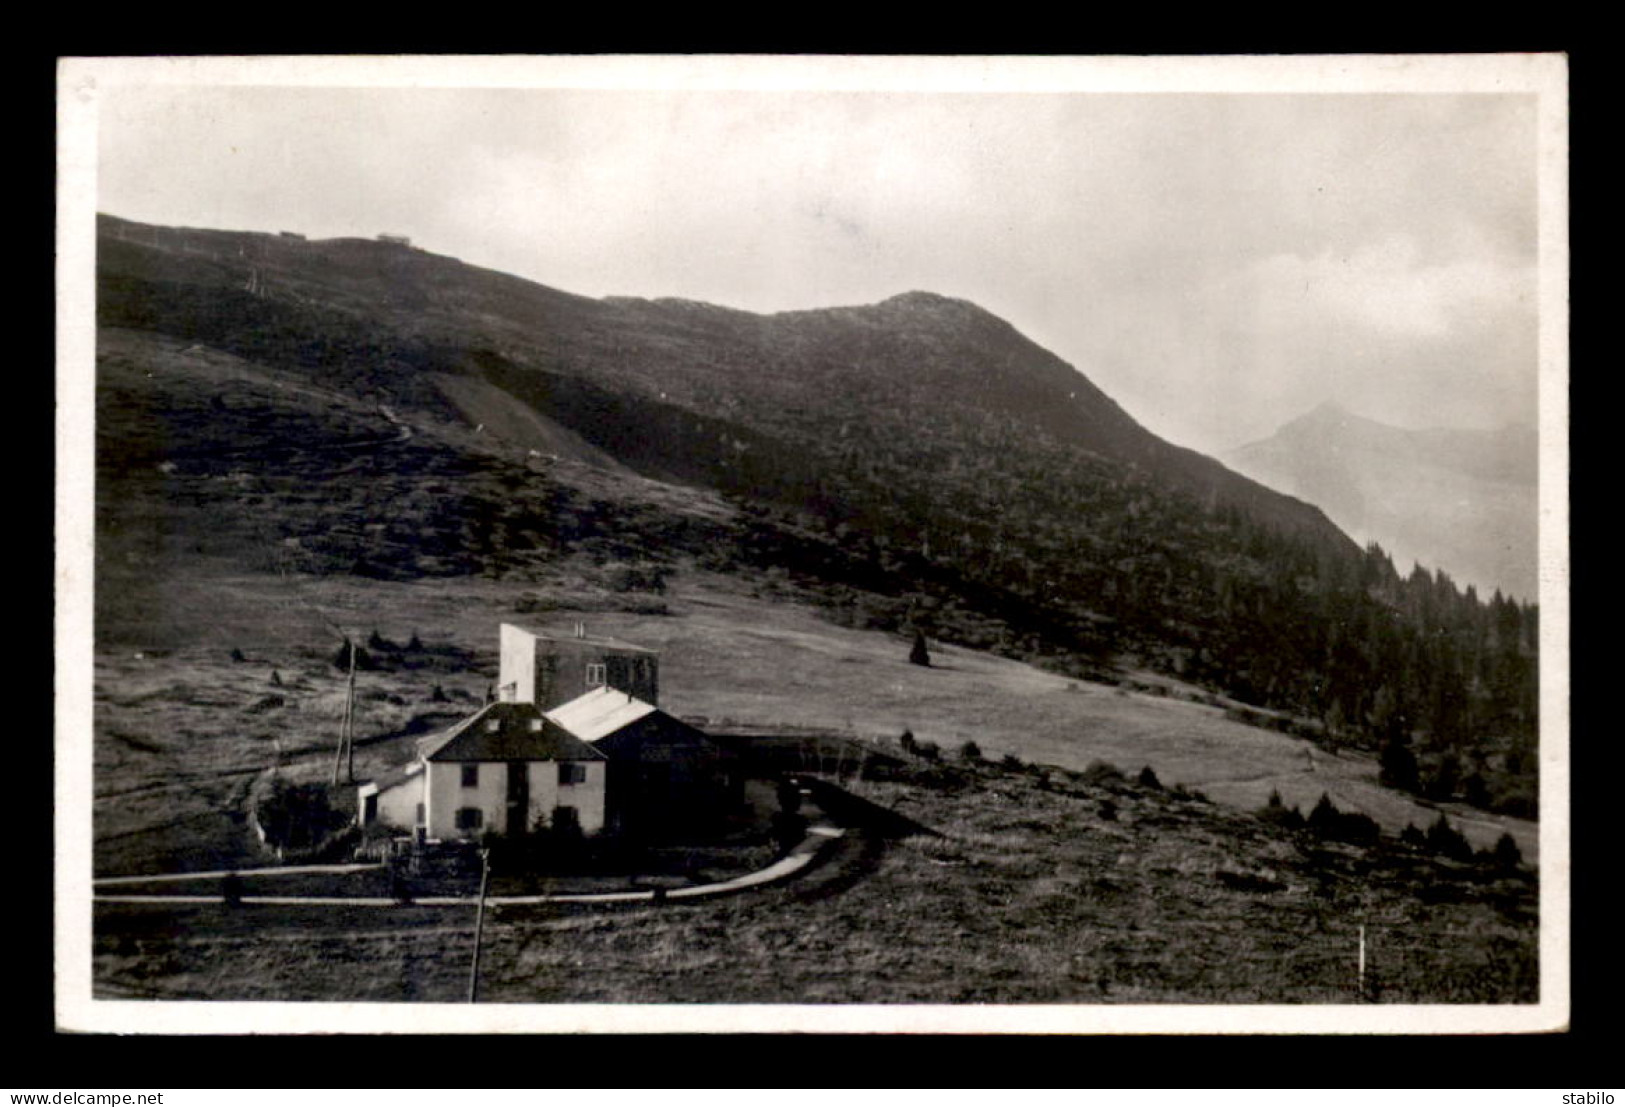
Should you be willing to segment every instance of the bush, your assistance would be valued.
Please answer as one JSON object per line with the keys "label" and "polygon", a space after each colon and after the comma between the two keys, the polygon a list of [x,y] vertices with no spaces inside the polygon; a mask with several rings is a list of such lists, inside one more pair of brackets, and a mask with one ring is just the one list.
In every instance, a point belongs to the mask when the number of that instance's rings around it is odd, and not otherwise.
{"label": "bush", "polygon": [[1504,832],[1497,841],[1493,850],[1491,858],[1496,867],[1506,871],[1518,870],[1522,863],[1522,856],[1520,847],[1509,833]]}
{"label": "bush", "polygon": [[[1160,780],[1150,765],[1145,765],[1137,777],[1137,782],[1144,787],[1158,789],[1162,787]],[[1275,795],[1274,799],[1279,803],[1279,796]]]}
{"label": "bush", "polygon": [[929,667],[931,662],[923,632],[916,631],[914,642],[909,655],[909,661],[914,665]]}
{"label": "bush", "polygon": [[326,787],[320,784],[291,784],[281,777],[275,777],[257,805],[256,815],[269,845],[290,850],[309,850],[322,846],[332,833],[350,824],[349,816],[332,808]]}
{"label": "bush", "polygon": [[914,750],[919,756],[929,761],[939,761],[941,755],[940,748],[937,743],[933,742],[918,743]]}
{"label": "bush", "polygon": [[1007,770],[1016,771],[1023,770],[1026,766],[1024,762],[1016,755],[1008,753],[1001,758],[1001,765]]}
{"label": "bush", "polygon": [[1380,827],[1370,816],[1356,812],[1341,812],[1324,792],[1306,820],[1306,826],[1312,832],[1324,838],[1358,844],[1368,845],[1376,842],[1380,835]]}
{"label": "bush", "polygon": [[1118,781],[1124,779],[1124,775],[1121,770],[1111,763],[1098,759],[1090,762],[1082,774],[1084,779],[1091,782]]}
{"label": "bush", "polygon": [[1418,764],[1415,756],[1403,740],[1395,739],[1383,745],[1380,755],[1379,781],[1390,787],[1409,792],[1417,792],[1420,787]]}
{"label": "bush", "polygon": [[1100,803],[1098,809],[1098,814],[1101,819],[1105,821],[1117,821],[1119,812],[1117,805],[1108,799]]}
{"label": "bush", "polygon": [[979,762],[982,757],[982,751],[976,742],[968,740],[959,747],[958,753],[961,760],[968,762]]}
{"label": "bush", "polygon": [[[350,652],[352,648],[351,643],[346,643],[337,650],[332,659],[332,666],[341,671],[347,671],[350,664]],[[373,659],[366,649],[354,647],[356,670],[369,671],[375,668]]]}
{"label": "bush", "polygon": [[1414,848],[1423,849],[1427,846],[1426,834],[1413,824],[1407,824],[1405,830],[1401,832],[1400,839],[1403,843]]}
{"label": "bush", "polygon": [[1473,850],[1470,844],[1462,834],[1450,825],[1445,815],[1441,812],[1437,821],[1430,826],[1426,835],[1427,848],[1433,853],[1454,860],[1464,862],[1471,861],[1473,857]]}

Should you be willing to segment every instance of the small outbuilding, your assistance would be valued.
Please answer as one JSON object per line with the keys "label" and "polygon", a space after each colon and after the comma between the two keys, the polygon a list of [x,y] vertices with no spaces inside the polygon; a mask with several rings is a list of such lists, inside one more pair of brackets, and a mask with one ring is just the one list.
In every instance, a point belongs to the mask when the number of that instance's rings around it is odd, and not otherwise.
{"label": "small outbuilding", "polygon": [[740,762],[732,749],[653,705],[612,687],[600,687],[549,711],[546,717],[605,756],[608,762],[608,825],[614,830],[639,832],[690,826],[715,821],[740,808],[743,798],[743,778]]}

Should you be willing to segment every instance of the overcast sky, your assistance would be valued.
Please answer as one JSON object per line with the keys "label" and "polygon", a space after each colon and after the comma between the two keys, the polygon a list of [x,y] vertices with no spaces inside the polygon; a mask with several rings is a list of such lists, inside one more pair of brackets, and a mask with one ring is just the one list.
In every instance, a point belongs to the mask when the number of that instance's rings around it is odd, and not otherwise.
{"label": "overcast sky", "polygon": [[1076,366],[1152,431],[1212,453],[1252,441],[1327,399],[1395,425],[1489,426],[1536,419],[1536,112],[1531,94],[1187,94],[377,89],[188,86],[105,90],[99,106],[99,210],[161,224],[341,235],[409,234],[419,246],[584,295],[683,296],[762,312],[874,301],[919,288],[976,301]]}

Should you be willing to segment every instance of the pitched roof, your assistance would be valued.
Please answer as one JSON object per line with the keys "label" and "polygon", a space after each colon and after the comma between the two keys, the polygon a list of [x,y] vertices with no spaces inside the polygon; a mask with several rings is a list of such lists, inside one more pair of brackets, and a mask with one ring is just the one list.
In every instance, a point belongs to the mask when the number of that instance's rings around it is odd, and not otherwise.
{"label": "pitched roof", "polygon": [[594,742],[656,712],[657,708],[626,693],[606,686],[601,686],[547,712],[547,718],[577,737],[587,742]]}
{"label": "pitched roof", "polygon": [[422,772],[422,762],[414,760],[408,764],[391,769],[367,782],[373,785],[376,793],[382,793],[407,782]]}
{"label": "pitched roof", "polygon": [[542,714],[534,704],[518,702],[493,702],[449,730],[422,739],[417,750],[422,759],[436,761],[512,761],[603,760],[606,756]]}

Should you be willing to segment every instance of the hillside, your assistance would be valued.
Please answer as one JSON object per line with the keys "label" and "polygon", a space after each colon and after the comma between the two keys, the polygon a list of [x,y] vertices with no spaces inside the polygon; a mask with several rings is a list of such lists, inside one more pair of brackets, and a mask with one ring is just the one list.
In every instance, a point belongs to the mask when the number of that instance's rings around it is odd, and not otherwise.
{"label": "hillside", "polygon": [[1413,742],[1435,798],[1451,801],[1464,779],[1478,779],[1477,803],[1533,813],[1534,609],[1484,606],[1441,578],[1401,579],[1384,557],[1361,551],[1319,512],[1152,437],[1077,372],[975,305],[916,291],[870,306],[762,315],[676,300],[587,299],[394,244],[148,227],[103,217],[98,262],[97,516],[98,642],[133,634],[178,640],[174,608],[206,579],[258,574],[442,582],[476,576],[520,584],[568,578],[597,596],[642,586],[687,561],[708,572],[781,582],[842,626],[912,632],[1089,679],[1145,669],[1293,717],[1298,733],[1357,747]]}
{"label": "hillside", "polygon": [[[1348,971],[1357,926],[1369,926],[1377,974],[1372,998],[1424,1002],[1528,1002],[1537,988],[1536,873],[1395,841],[1445,815],[1480,850],[1507,836],[1533,862],[1539,843],[1531,808],[1473,810],[1435,774],[1453,756],[1504,799],[1532,789],[1533,610],[1475,605],[1433,578],[1403,580],[1308,509],[1152,438],[1081,376],[975,306],[917,292],[865,307],[764,317],[680,301],[587,300],[400,247],[105,224],[97,352],[93,835],[98,875],[239,867],[266,859],[248,820],[255,796],[276,782],[325,783],[345,697],[333,654],[344,634],[369,642],[377,662],[358,674],[357,770],[364,777],[399,763],[418,736],[482,703],[494,676],[498,622],[574,623],[663,649],[663,704],[721,733],[784,727],[855,738],[901,755],[904,729],[925,747],[903,779],[848,784],[937,833],[897,841],[859,826],[820,870],[782,889],[670,911],[492,913],[486,998],[504,1002],[1329,1002],[1357,999]],[[109,997],[458,1000],[472,931],[467,913],[97,905],[93,959],[97,993]],[[1287,823],[1322,795],[1387,835],[1351,844]],[[1386,788],[1373,746],[1412,738],[1430,779],[1426,798]],[[559,971],[561,941],[591,960],[594,972]],[[916,629],[930,635],[931,667],[905,660]]]}
{"label": "hillside", "polygon": [[1538,591],[1537,443],[1533,428],[1512,425],[1497,431],[1435,428],[1409,431],[1357,416],[1329,403],[1281,427],[1273,436],[1227,454],[1225,461],[1263,483],[1320,505],[1341,528],[1362,542],[1378,541],[1401,566],[1418,561],[1486,594],[1498,589],[1509,596],[1532,599]]}
{"label": "hillside", "polygon": [[[1539,996],[1535,882],[1530,871],[1447,859],[1389,840],[1363,845],[1337,841],[1263,815],[1216,806],[1192,791],[1096,762],[1081,771],[949,756],[942,762],[920,759],[888,781],[844,781],[860,797],[904,816],[918,829],[904,836],[847,816],[846,833],[816,869],[781,887],[679,905],[610,908],[579,904],[497,907],[485,912],[480,999],[500,1003],[1531,1003]],[[473,946],[473,908],[315,904],[243,905],[98,902],[93,953],[95,992],[106,998],[461,1002]],[[1363,992],[1353,966],[1363,934],[1369,962]],[[357,874],[348,880],[376,896],[379,874]],[[359,894],[327,877],[323,894]]]}
{"label": "hillside", "polygon": [[[974,304],[922,292],[905,293],[871,306],[759,315],[680,300],[589,300],[406,247],[363,240],[307,241],[280,236],[146,227],[103,215],[98,266],[101,322],[197,340],[272,365],[320,370],[335,383],[444,413],[425,370],[484,379],[513,390],[543,414],[558,415],[600,447],[650,473],[698,477],[754,494],[795,491],[794,482],[818,476],[793,462],[784,447],[815,450],[834,463],[882,446],[894,435],[934,439],[950,450],[1020,435],[1048,439],[1053,447],[1136,467],[1196,498],[1236,507],[1274,526],[1330,543],[1346,541],[1314,508],[1270,492],[1203,456],[1171,446],[1143,429],[1077,371]],[[667,433],[647,440],[651,422]]]}

